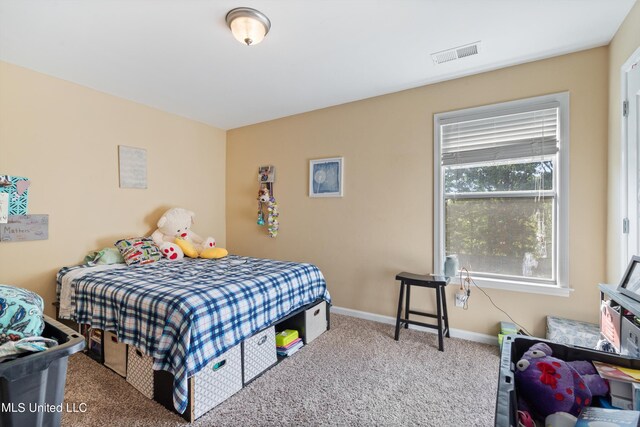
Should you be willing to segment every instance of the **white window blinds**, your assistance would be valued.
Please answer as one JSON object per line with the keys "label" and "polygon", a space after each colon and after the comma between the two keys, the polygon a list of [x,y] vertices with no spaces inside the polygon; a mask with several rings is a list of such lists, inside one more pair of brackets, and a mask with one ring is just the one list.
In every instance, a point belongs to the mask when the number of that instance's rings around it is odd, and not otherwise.
{"label": "white window blinds", "polygon": [[536,157],[555,154],[558,150],[559,118],[559,107],[552,107],[470,120],[458,121],[452,119],[450,123],[441,125],[441,149],[443,166],[487,162],[508,159]]}

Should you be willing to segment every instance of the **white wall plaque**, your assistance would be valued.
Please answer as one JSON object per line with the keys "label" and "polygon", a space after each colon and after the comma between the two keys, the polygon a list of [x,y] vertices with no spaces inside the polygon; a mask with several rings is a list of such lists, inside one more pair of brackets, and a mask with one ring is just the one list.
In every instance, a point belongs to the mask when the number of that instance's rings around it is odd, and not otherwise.
{"label": "white wall plaque", "polygon": [[147,189],[147,154],[145,149],[119,145],[119,174],[120,188],[124,188]]}
{"label": "white wall plaque", "polygon": [[39,240],[48,240],[48,222],[49,216],[45,214],[43,215],[9,215],[7,224],[0,224],[0,242],[13,242]]}

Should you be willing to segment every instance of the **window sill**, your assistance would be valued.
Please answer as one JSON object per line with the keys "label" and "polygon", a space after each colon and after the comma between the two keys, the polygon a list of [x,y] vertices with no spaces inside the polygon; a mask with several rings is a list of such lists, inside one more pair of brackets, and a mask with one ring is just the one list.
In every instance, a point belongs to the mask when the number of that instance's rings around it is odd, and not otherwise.
{"label": "window sill", "polygon": [[[522,282],[491,279],[483,279],[474,277],[471,275],[472,279],[483,289],[496,289],[504,291],[508,291],[555,296],[568,297],[575,290],[571,288],[535,284]],[[459,275],[449,283],[453,285],[459,283]]]}

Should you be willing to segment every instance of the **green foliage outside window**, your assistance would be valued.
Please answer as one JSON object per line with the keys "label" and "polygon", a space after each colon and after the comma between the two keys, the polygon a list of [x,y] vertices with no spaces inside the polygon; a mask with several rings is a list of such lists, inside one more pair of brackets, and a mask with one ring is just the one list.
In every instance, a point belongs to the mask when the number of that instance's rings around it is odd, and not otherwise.
{"label": "green foliage outside window", "polygon": [[[535,266],[528,275],[545,278],[552,278],[553,252],[553,225],[554,197],[542,197],[537,191],[553,189],[553,163],[541,162],[445,169],[445,191],[448,195],[445,200],[446,254],[458,254],[461,266],[470,266],[473,271],[516,276],[523,276],[523,261],[528,253],[534,260]],[[456,193],[490,192],[495,191],[531,191],[531,196],[515,197],[456,198]]]}
{"label": "green foliage outside window", "polygon": [[553,163],[549,161],[539,162],[517,163],[498,165],[494,165],[458,168],[450,167],[445,167],[445,193],[504,191],[549,190],[553,189]]}

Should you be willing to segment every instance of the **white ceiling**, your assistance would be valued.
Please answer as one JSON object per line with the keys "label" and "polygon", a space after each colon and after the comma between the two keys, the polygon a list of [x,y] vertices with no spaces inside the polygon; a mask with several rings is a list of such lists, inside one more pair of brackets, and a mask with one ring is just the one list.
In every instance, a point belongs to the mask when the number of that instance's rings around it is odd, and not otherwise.
{"label": "white ceiling", "polygon": [[[608,44],[636,0],[245,0],[0,0],[0,59],[6,61],[224,129],[229,129],[516,64]],[[226,26],[225,15],[232,7],[251,6],[267,14],[273,26],[263,43],[249,47],[237,43]],[[481,54],[440,65],[432,63],[431,53],[481,40]]]}

